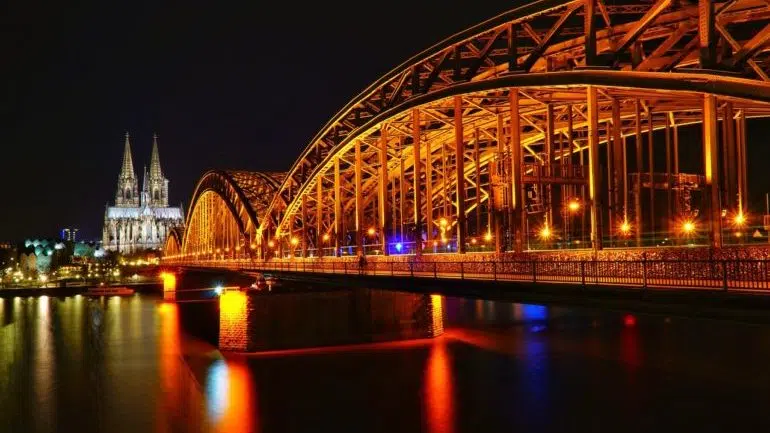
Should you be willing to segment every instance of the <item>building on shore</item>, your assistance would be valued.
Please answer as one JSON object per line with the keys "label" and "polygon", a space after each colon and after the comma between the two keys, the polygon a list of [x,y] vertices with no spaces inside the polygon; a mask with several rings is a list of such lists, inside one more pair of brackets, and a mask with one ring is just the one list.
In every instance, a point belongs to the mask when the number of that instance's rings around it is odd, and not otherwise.
{"label": "building on shore", "polygon": [[168,234],[171,229],[184,224],[184,215],[182,207],[169,207],[169,181],[164,176],[160,164],[157,135],[154,136],[149,171],[144,170],[142,187],[139,191],[139,180],[134,170],[129,136],[126,132],[122,165],[118,180],[114,206],[106,206],[103,230],[103,248],[108,251],[114,251],[125,254],[130,254],[162,247]]}

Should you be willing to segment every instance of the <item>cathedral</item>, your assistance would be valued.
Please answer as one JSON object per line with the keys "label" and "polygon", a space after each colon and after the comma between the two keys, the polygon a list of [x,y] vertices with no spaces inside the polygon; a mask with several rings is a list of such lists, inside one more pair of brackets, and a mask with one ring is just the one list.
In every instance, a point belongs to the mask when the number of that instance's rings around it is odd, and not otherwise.
{"label": "cathedral", "polygon": [[128,254],[162,247],[171,228],[184,225],[184,216],[182,207],[168,207],[168,180],[163,175],[160,163],[156,134],[153,139],[149,173],[144,169],[141,193],[139,189],[139,180],[134,170],[129,137],[126,132],[123,160],[117,187],[114,206],[106,206],[103,233],[103,249]]}

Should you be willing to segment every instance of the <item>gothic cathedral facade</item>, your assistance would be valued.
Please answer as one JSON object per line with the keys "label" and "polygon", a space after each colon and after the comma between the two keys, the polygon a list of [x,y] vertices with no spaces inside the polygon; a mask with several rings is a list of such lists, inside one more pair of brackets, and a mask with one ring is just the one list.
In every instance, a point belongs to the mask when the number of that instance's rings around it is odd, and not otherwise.
{"label": "gothic cathedral facade", "polygon": [[184,215],[182,207],[170,207],[168,201],[168,189],[169,181],[163,175],[158,152],[157,135],[153,136],[153,143],[149,173],[144,169],[142,187],[139,191],[139,181],[134,170],[129,137],[126,132],[122,166],[119,176],[114,206],[106,206],[103,233],[103,246],[105,250],[129,254],[151,249],[161,249],[171,229],[184,224]]}

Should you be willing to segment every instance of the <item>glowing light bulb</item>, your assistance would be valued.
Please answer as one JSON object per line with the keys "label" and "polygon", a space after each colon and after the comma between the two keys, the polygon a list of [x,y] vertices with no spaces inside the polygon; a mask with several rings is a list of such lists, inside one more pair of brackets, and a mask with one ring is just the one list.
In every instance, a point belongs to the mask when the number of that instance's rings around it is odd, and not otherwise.
{"label": "glowing light bulb", "polygon": [[685,234],[692,234],[695,230],[695,223],[691,221],[685,221],[682,225],[682,232]]}
{"label": "glowing light bulb", "polygon": [[541,229],[539,234],[541,238],[545,240],[549,239],[552,235],[551,229],[550,229],[548,225],[546,225]]}
{"label": "glowing light bulb", "polygon": [[631,230],[631,226],[630,225],[627,221],[623,221],[620,226],[620,232],[625,235],[629,234]]}

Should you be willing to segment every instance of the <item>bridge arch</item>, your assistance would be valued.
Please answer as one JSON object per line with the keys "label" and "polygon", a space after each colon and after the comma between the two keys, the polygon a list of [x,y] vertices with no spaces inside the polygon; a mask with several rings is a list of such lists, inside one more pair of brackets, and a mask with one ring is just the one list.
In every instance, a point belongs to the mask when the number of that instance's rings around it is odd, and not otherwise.
{"label": "bridge arch", "polygon": [[[427,245],[446,234],[444,226],[459,229],[451,235],[460,251],[472,240],[494,238],[497,251],[504,236],[510,247],[533,233],[527,225],[554,227],[566,201],[576,195],[591,213],[592,239],[580,239],[601,248],[602,230],[612,238],[614,227],[633,219],[636,233],[670,223],[655,220],[654,198],[646,209],[629,201],[630,189],[661,186],[697,189],[711,220],[720,209],[718,190],[723,190],[727,211],[744,213],[746,205],[745,171],[731,163],[720,181],[717,152],[745,154],[746,118],[770,115],[766,47],[770,37],[768,5],[756,0],[690,3],[661,0],[642,4],[628,0],[609,5],[593,0],[542,0],[517,8],[457,34],[416,55],[380,78],[343,107],[315,136],[291,168],[261,222],[259,231],[279,255],[287,249],[298,255],[353,245],[361,249],[371,231],[375,231],[370,242],[386,252],[409,239]],[[684,173],[670,148],[678,143],[677,130],[702,122],[704,145],[695,150],[705,162],[699,173]],[[642,157],[642,147],[659,148],[665,140],[667,169],[663,180]],[[689,206],[684,217],[698,216]]]}
{"label": "bridge arch", "polygon": [[[283,173],[272,173],[229,170],[212,170],[202,176],[195,188],[185,226],[184,234],[181,238],[179,254],[186,256],[231,258],[251,256],[256,249],[257,232],[259,223],[275,192],[283,179]],[[174,240],[170,238],[167,242],[173,248]]]}

